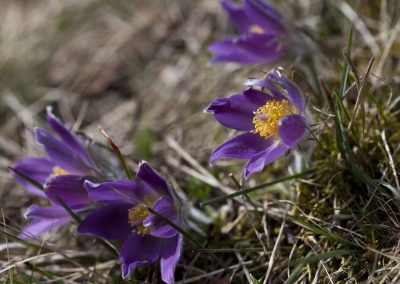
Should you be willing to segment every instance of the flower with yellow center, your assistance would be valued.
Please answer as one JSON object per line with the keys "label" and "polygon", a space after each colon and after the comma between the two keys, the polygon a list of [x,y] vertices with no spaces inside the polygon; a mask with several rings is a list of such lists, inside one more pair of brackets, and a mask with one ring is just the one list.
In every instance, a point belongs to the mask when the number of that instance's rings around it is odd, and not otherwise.
{"label": "flower with yellow center", "polygon": [[297,109],[287,100],[278,101],[276,100],[270,100],[264,105],[258,108],[254,115],[253,119],[253,123],[255,127],[254,133],[257,133],[261,136],[267,138],[278,135],[278,128],[279,120],[284,116],[297,113]]}
{"label": "flower with yellow center", "polygon": [[145,196],[144,199],[144,203],[140,203],[128,210],[128,222],[130,226],[135,227],[135,231],[139,234],[144,235],[149,234],[151,231],[149,227],[145,227],[141,222],[142,222],[149,216],[149,212],[148,208],[153,206],[155,202],[157,199],[157,197]]}
{"label": "flower with yellow center", "polygon": [[132,226],[134,226],[138,224],[138,222],[143,220],[147,218],[149,214],[149,212],[146,205],[142,204],[139,204],[135,206],[128,210],[128,223]]}
{"label": "flower with yellow center", "polygon": [[[78,232],[82,234],[88,234],[111,240],[122,240],[119,252],[123,278],[127,278],[137,266],[157,262],[161,264],[162,280],[166,283],[174,283],[173,272],[179,259],[182,243],[182,235],[160,217],[164,216],[179,227],[181,226],[181,219],[178,209],[175,204],[172,193],[169,188],[167,182],[152,169],[149,164],[143,161],[138,168],[136,180],[124,179],[98,184],[88,181],[84,182],[86,189],[93,199],[107,204],[90,212],[79,225]],[[159,212],[161,216],[157,216],[155,212]]]}
{"label": "flower with yellow center", "polygon": [[292,80],[285,76],[275,68],[259,79],[253,79],[246,82],[246,88],[242,93],[213,100],[207,109],[219,123],[225,127],[244,132],[226,141],[215,149],[211,155],[210,160],[211,165],[220,158],[230,158],[248,160],[244,169],[244,178],[247,179],[250,175],[260,172],[267,166],[286,154],[303,140],[307,132],[308,122],[306,107],[306,102],[301,91]]}

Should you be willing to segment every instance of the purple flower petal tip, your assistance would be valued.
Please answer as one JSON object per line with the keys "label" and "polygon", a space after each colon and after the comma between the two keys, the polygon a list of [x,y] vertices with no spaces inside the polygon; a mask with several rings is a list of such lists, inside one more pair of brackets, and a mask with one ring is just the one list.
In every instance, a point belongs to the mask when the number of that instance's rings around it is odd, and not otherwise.
{"label": "purple flower petal tip", "polygon": [[230,100],[227,98],[219,98],[217,99],[216,99],[208,106],[206,110],[207,112],[216,113],[228,110],[230,108],[231,104]]}
{"label": "purple flower petal tip", "polygon": [[252,174],[260,172],[264,169],[264,167],[273,162],[285,154],[290,148],[290,147],[282,144],[278,141],[263,151],[255,155],[250,159],[245,168],[244,175],[244,179],[248,179]]}
{"label": "purple flower petal tip", "polygon": [[85,188],[89,190],[90,189],[94,189],[99,187],[100,185],[99,183],[95,183],[89,180],[85,180],[84,183]]}
{"label": "purple flower petal tip", "polygon": [[20,238],[24,239],[38,236],[42,234],[51,229],[59,227],[65,225],[71,221],[71,216],[67,213],[63,207],[56,205],[49,207],[45,208],[35,205],[29,207],[24,215],[26,218],[30,220],[28,224],[24,227],[22,231],[19,235]]}
{"label": "purple flower petal tip", "polygon": [[43,190],[39,189],[26,178],[24,176],[28,177],[28,178],[33,180],[43,186],[53,171],[55,164],[50,160],[46,158],[26,158],[16,162],[12,168],[13,172],[12,173],[16,181],[22,185],[30,191],[38,196],[45,197]]}
{"label": "purple flower petal tip", "polygon": [[146,161],[141,161],[139,165],[139,168],[136,175],[139,178],[144,182],[153,190],[159,193],[164,194],[168,194],[169,190],[168,186],[165,180],[157,173],[154,170]]}
{"label": "purple flower petal tip", "polygon": [[56,176],[48,180],[45,186],[45,192],[48,198],[56,204],[60,204],[60,199],[68,206],[71,208],[81,208],[87,206],[91,201],[89,197],[88,193],[84,186],[84,177],[80,176],[70,175],[63,175],[59,176]]}
{"label": "purple flower petal tip", "polygon": [[85,149],[74,133],[67,128],[61,121],[61,120],[52,113],[52,108],[47,106],[47,123],[57,134],[66,147],[84,162],[84,163],[89,164],[91,163],[90,157]]}
{"label": "purple flower petal tip", "polygon": [[218,147],[212,154],[210,159],[210,163],[214,164],[216,160],[220,158],[250,159],[255,155],[271,145],[273,143],[272,139],[266,139],[256,134],[250,133],[248,132],[235,137],[227,141],[223,144]]}
{"label": "purple flower petal tip", "polygon": [[296,146],[304,136],[306,132],[306,124],[303,117],[299,115],[293,114],[294,115],[289,115],[282,118],[279,122],[278,129],[280,137],[284,143],[290,147]]}

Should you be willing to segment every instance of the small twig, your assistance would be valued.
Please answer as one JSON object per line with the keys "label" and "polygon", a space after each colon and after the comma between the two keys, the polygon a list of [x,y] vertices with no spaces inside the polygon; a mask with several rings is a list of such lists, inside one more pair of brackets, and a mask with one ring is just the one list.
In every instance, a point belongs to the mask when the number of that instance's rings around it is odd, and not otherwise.
{"label": "small twig", "polygon": [[[8,239],[6,234],[4,234],[6,249],[8,262],[10,261],[10,257],[8,243]],[[3,209],[1,206],[0,210],[2,215],[4,229],[4,233],[6,230],[6,223]]]}
{"label": "small twig", "polygon": [[86,100],[85,99],[82,103],[77,119],[76,119],[74,124],[72,128],[72,131],[77,132],[80,127],[82,123],[88,108],[89,104],[90,103]]}
{"label": "small twig", "polygon": [[358,93],[356,102],[352,116],[349,124],[348,129],[349,130],[351,129],[354,122],[355,116],[357,112],[359,106],[361,102],[362,96],[362,91],[363,89],[370,72],[375,59],[374,58],[370,58],[372,59],[370,60],[366,71],[362,81],[361,84],[358,89]]}
{"label": "small twig", "polygon": [[249,284],[252,284],[253,282],[251,278],[250,274],[245,264],[244,263],[242,256],[238,253],[235,253],[236,256],[238,260],[241,265],[245,276]]}
{"label": "small twig", "polygon": [[378,54],[379,54],[380,50],[379,45],[377,44],[375,39],[363,21],[359,16],[357,13],[348,3],[344,1],[340,1],[337,5],[339,9],[350,21],[354,23],[355,28],[357,29],[367,45],[370,49],[372,52],[374,56]]}
{"label": "small twig", "polygon": [[383,69],[386,61],[389,55],[393,45],[398,37],[397,37],[400,31],[400,21],[399,19],[395,27],[392,29],[391,34],[388,40],[386,41],[384,46],[385,46],[377,66],[376,70],[377,74],[382,74]]}
{"label": "small twig", "polygon": [[266,284],[270,276],[274,263],[275,257],[279,248],[281,239],[283,234],[284,226],[285,228],[287,218],[287,214],[289,207],[289,205],[286,205],[285,213],[276,241],[271,254],[270,259],[268,263],[268,267],[265,278],[264,279],[263,284]]}
{"label": "small twig", "polygon": [[130,170],[122,153],[119,148],[114,141],[106,132],[101,126],[98,126],[98,127],[100,131],[105,137],[116,155],[127,176],[127,178],[132,180],[133,178],[133,176]]}
{"label": "small twig", "polygon": [[390,148],[387,142],[385,131],[383,131],[382,130],[381,135],[385,150],[388,156],[389,162],[389,164],[391,168],[392,169],[396,184],[397,190],[399,193],[400,191],[400,184],[397,173],[395,165],[392,154],[391,153]]}

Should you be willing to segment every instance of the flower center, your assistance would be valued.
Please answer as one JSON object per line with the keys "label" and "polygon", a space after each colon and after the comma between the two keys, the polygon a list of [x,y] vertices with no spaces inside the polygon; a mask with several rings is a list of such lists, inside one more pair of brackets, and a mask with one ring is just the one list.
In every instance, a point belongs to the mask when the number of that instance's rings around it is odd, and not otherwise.
{"label": "flower center", "polygon": [[257,25],[252,25],[250,28],[250,32],[253,33],[260,34],[264,34],[266,33],[264,29],[261,27]]}
{"label": "flower center", "polygon": [[137,205],[128,210],[128,223],[132,226],[134,226],[138,224],[138,222],[142,221],[148,217],[149,213],[149,212],[146,205],[140,204]]}
{"label": "flower center", "polygon": [[134,227],[134,231],[139,234],[142,235],[150,234],[151,230],[150,227],[146,227],[141,223],[149,216],[149,212],[148,208],[153,206],[158,197],[159,196],[145,196],[144,198],[144,202],[136,205],[128,210],[128,222],[130,226]]}
{"label": "flower center", "polygon": [[56,166],[52,168],[53,171],[51,175],[51,177],[59,176],[63,175],[67,175],[71,174],[67,171],[58,166]]}
{"label": "flower center", "polygon": [[144,225],[140,225],[136,227],[136,233],[143,236],[143,235],[147,235],[151,233],[151,228],[149,227],[145,227]]}
{"label": "flower center", "polygon": [[257,133],[261,136],[267,138],[271,136],[274,136],[278,134],[278,125],[279,121],[283,116],[291,114],[296,113],[296,108],[286,100],[279,101],[275,100],[271,100],[264,105],[258,108],[254,114],[253,121],[254,126],[255,124],[255,129],[252,133]]}

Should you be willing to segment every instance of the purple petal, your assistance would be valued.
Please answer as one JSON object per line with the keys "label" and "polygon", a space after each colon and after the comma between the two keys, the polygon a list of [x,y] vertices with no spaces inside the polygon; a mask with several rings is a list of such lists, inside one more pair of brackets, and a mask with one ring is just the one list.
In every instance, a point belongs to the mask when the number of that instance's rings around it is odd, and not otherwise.
{"label": "purple petal", "polygon": [[85,178],[81,176],[67,175],[63,175],[59,176],[56,176],[48,180],[45,186],[45,192],[47,197],[56,204],[60,204],[59,199],[61,199],[68,207],[73,208],[80,208],[85,206],[89,204],[91,200],[88,195],[88,193],[84,186]]}
{"label": "purple petal", "polygon": [[286,99],[286,98],[274,84],[273,82],[265,77],[257,79],[249,80],[244,84],[247,86],[253,87],[254,86],[262,87],[263,88],[270,92],[273,96],[273,99],[277,100],[281,100]]}
{"label": "purple petal", "polygon": [[271,34],[286,34],[286,29],[282,22],[282,17],[276,9],[272,6],[268,4],[261,0],[244,0],[243,2],[244,10],[248,18],[250,19],[259,26],[264,29],[266,33]]}
{"label": "purple petal", "polygon": [[123,244],[120,250],[120,258],[122,266],[122,277],[126,279],[139,264],[145,264],[152,263],[156,262],[159,258],[162,251],[162,247],[163,239],[158,238],[148,235],[143,236],[135,234],[132,234]]}
{"label": "purple petal", "polygon": [[44,208],[37,205],[31,205],[27,210],[24,215],[25,218],[30,219],[56,219],[69,217],[68,213],[62,206],[58,205],[52,205],[54,206]]}
{"label": "purple petal", "polygon": [[174,282],[174,274],[175,268],[180,259],[182,244],[182,238],[181,234],[174,237],[169,239],[165,239],[163,243],[163,250],[160,261],[161,269],[162,280],[169,284]]}
{"label": "purple petal", "polygon": [[243,91],[243,95],[250,101],[255,105],[258,107],[260,107],[266,104],[266,102],[270,100],[274,100],[275,98],[268,94],[262,91],[257,90],[250,87],[250,88],[247,89]]}
{"label": "purple petal", "polygon": [[71,217],[61,206],[55,205],[51,207],[45,208],[35,205],[30,206],[25,214],[25,217],[31,220],[23,229],[19,236],[21,238],[37,237],[38,236],[53,228],[59,227],[65,225],[71,221]]}
{"label": "purple petal", "polygon": [[279,43],[279,39],[273,36],[269,35],[248,34],[244,34],[239,36],[215,42],[209,46],[209,50],[212,54],[211,63],[224,62],[233,62],[245,64],[271,63],[281,57],[284,51]]}
{"label": "purple petal", "polygon": [[89,198],[99,202],[108,202],[131,203],[136,203],[141,202],[146,195],[151,195],[155,194],[151,189],[148,193],[148,187],[141,183],[130,180],[125,179],[112,182],[106,182],[99,184],[97,184],[87,180],[85,182],[85,188],[88,190]]}
{"label": "purple petal", "polygon": [[52,111],[51,107],[47,107],[47,121],[48,123],[52,128],[59,136],[64,143],[82,159],[82,161],[87,162],[85,163],[90,164],[90,159],[87,152],[81,144],[75,135],[61,123],[61,122],[52,112]]}
{"label": "purple petal", "polygon": [[206,111],[213,113],[215,119],[224,126],[230,128],[242,131],[250,131],[254,129],[254,126],[252,122],[254,116],[253,112],[257,110],[258,106],[241,94],[237,94],[226,98],[219,98],[214,100],[208,107]]}
{"label": "purple petal", "polygon": [[[174,236],[178,233],[175,229],[164,222],[164,221],[152,214],[148,214],[150,215],[143,221],[144,226],[148,227],[149,225],[151,228],[151,235],[162,238],[169,238]],[[173,199],[169,196],[163,196],[157,200],[153,207],[155,211],[175,224],[178,225],[180,222],[175,206]]]}
{"label": "purple petal", "polygon": [[210,159],[210,163],[214,163],[218,159],[222,157],[228,158],[245,159],[249,159],[253,157],[253,156],[271,146],[273,140],[272,138],[266,139],[257,134],[254,134],[249,132],[235,137],[227,141],[223,144],[218,147],[212,154]]}
{"label": "purple petal", "polygon": [[280,72],[276,70],[272,70],[274,71],[269,72],[268,77],[271,80],[283,86],[283,89],[285,89],[287,93],[287,96],[289,99],[295,106],[298,109],[302,112],[304,112],[305,104],[304,99],[300,91],[297,87],[294,82],[290,80],[286,77],[280,74]]}
{"label": "purple petal", "polygon": [[53,169],[56,165],[50,160],[45,158],[28,158],[17,161],[13,167],[15,169],[15,173],[13,170],[13,175],[16,181],[38,196],[45,197],[45,193],[32,184],[20,175],[17,173],[20,173],[26,176],[43,185],[44,185],[46,181],[53,171]]}
{"label": "purple petal", "polygon": [[53,162],[63,169],[72,173],[81,174],[88,173],[88,169],[80,158],[75,155],[68,146],[54,137],[49,133],[45,130],[40,128],[36,128],[35,131],[37,143],[41,145],[45,148],[47,154]]}
{"label": "purple petal", "polygon": [[251,158],[245,168],[245,172],[244,176],[246,180],[250,175],[259,172],[263,170],[265,166],[271,163],[277,159],[285,154],[285,152],[290,148],[288,147],[289,146],[277,144],[280,142],[277,141],[268,148],[265,150],[257,154]]}
{"label": "purple petal", "polygon": [[156,173],[152,168],[146,161],[142,161],[139,166],[139,168],[136,175],[148,185],[158,193],[165,193],[169,194],[169,191],[168,186],[165,180]]}
{"label": "purple petal", "polygon": [[306,131],[306,124],[303,117],[301,115],[293,114],[291,115],[287,115],[280,119],[278,127],[279,136],[284,143],[290,147],[297,145],[303,137]]}
{"label": "purple petal", "polygon": [[64,225],[65,225],[71,221],[71,219],[37,219],[39,220],[34,220],[30,222],[23,228],[21,233],[17,236],[22,239],[30,238],[34,238],[37,237],[51,229],[60,227]]}
{"label": "purple petal", "polygon": [[247,17],[242,6],[233,3],[229,0],[223,0],[221,3],[223,7],[229,14],[230,18],[237,28],[242,32],[248,32],[250,29],[252,24]]}
{"label": "purple petal", "polygon": [[82,221],[78,227],[77,231],[82,234],[87,234],[96,236],[112,240],[121,240],[126,238],[132,234],[133,228],[129,225],[128,220],[128,210],[132,208],[132,204],[113,204],[105,206],[95,210],[91,213]]}

